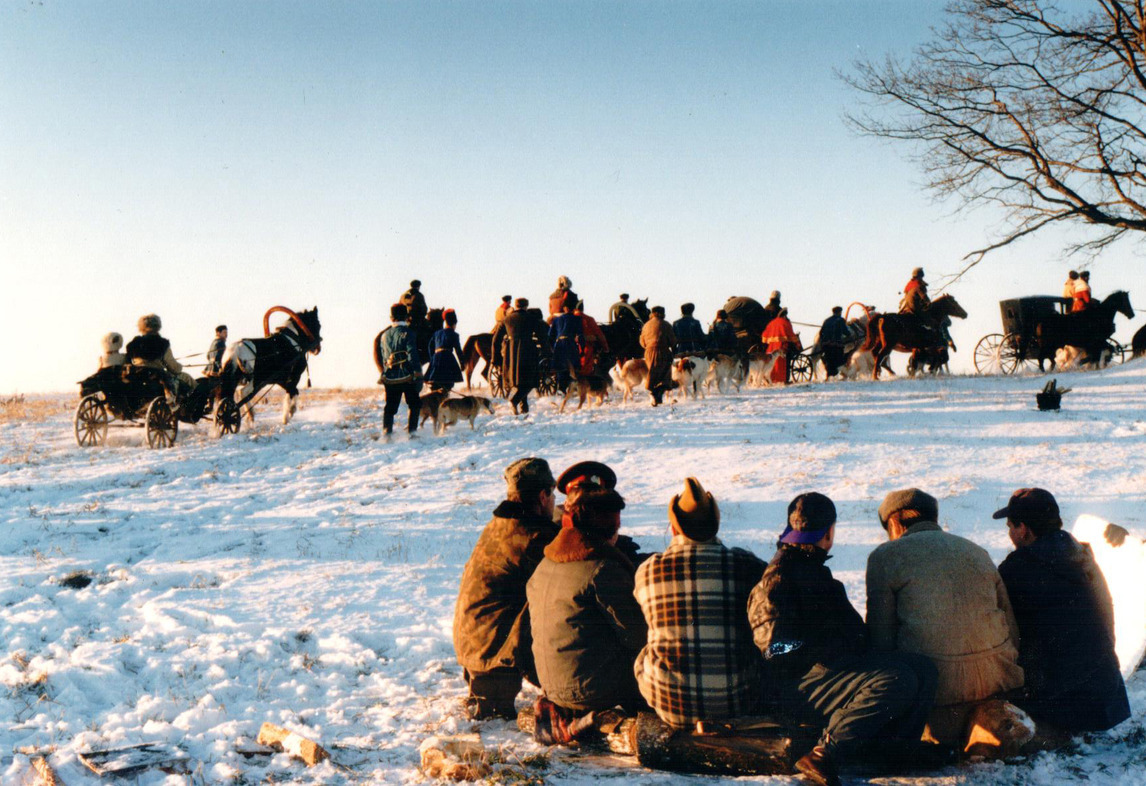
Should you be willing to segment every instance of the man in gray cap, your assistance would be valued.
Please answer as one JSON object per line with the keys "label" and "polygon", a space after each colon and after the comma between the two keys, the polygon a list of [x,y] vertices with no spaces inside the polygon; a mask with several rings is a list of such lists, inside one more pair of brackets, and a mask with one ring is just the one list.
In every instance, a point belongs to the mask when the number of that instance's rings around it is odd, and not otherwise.
{"label": "man in gray cap", "polygon": [[878,509],[879,519],[890,539],[870,553],[867,564],[867,622],[873,648],[883,652],[897,651],[926,655],[935,662],[939,673],[934,709],[929,719],[932,735],[941,742],[963,747],[966,722],[977,703],[1023,686],[1023,671],[1018,664],[1018,630],[1005,586],[988,553],[970,541],[942,530],[938,524],[938,500],[915,487],[889,493]]}
{"label": "man in gray cap", "polygon": [[523,677],[539,685],[532,658],[530,626],[526,601],[526,584],[544,557],[543,551],[561,529],[553,520],[555,480],[545,459],[530,457],[514,461],[506,470],[507,496],[494,511],[463,570],[453,627],[454,646],[469,688],[465,709],[471,718],[516,718],[514,703]]}

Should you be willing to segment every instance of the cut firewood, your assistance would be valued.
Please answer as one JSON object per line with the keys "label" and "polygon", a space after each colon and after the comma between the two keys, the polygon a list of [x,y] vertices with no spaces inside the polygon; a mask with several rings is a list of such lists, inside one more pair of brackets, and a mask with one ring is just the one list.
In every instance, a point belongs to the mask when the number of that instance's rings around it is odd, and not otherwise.
{"label": "cut firewood", "polygon": [[329,754],[321,745],[290,730],[265,722],[260,729],[257,739],[258,743],[300,759],[310,767],[330,758]]}
{"label": "cut firewood", "polygon": [[78,754],[82,763],[99,776],[127,777],[149,768],[161,769],[166,772],[185,772],[187,755],[181,748],[164,743],[144,743],[115,749],[95,750]]}
{"label": "cut firewood", "polygon": [[37,786],[64,786],[63,782],[57,775],[48,763],[44,757],[37,757],[32,760],[31,764],[38,777]]}

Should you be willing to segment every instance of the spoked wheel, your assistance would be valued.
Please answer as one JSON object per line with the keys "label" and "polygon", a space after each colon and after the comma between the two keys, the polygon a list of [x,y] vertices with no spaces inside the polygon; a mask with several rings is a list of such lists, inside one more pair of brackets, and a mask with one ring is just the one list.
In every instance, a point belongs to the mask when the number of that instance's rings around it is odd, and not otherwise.
{"label": "spoked wheel", "polygon": [[500,366],[491,365],[489,369],[489,384],[491,396],[503,398],[507,397],[508,393],[504,384],[504,378],[502,370]]}
{"label": "spoked wheel", "polygon": [[539,372],[537,389],[539,396],[555,396],[559,391],[559,387],[556,374],[551,371],[550,365],[548,360],[542,360],[539,365]]}
{"label": "spoked wheel", "polygon": [[[1003,338],[999,353],[1000,359],[1000,369],[1002,373],[1010,375],[1038,370],[1038,363],[1037,358],[1031,358],[1029,354],[1026,358],[1020,358],[1021,339],[1016,333],[1008,333]],[[1028,351],[1033,348],[1028,346]]]}
{"label": "spoked wheel", "polygon": [[1117,341],[1113,339],[1108,339],[1105,347],[1102,353],[1102,365],[1106,366],[1123,363],[1125,359],[1125,348]]}
{"label": "spoked wheel", "polygon": [[178,422],[163,396],[154,399],[148,406],[145,417],[145,426],[148,445],[152,448],[164,448],[173,446],[176,440],[178,429]]}
{"label": "spoked wheel", "polygon": [[813,366],[809,355],[797,354],[791,358],[790,365],[790,377],[793,382],[810,382],[813,378]]}
{"label": "spoked wheel", "polygon": [[1004,335],[994,333],[983,336],[975,347],[973,361],[977,374],[1001,374],[1001,355],[1000,351],[1003,343]]}
{"label": "spoked wheel", "polygon": [[241,426],[241,411],[233,399],[224,397],[219,399],[215,406],[213,419],[215,435],[219,436],[239,433]]}
{"label": "spoked wheel", "polygon": [[77,444],[81,447],[89,447],[100,446],[105,443],[107,435],[109,418],[106,406],[97,393],[83,397],[78,405],[74,417],[74,427]]}

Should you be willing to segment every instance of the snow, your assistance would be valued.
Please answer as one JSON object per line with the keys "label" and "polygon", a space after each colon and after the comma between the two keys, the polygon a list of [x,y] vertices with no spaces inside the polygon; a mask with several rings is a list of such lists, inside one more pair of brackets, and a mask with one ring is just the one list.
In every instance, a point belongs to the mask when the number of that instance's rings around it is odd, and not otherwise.
{"label": "snow", "polygon": [[[89,749],[155,741],[175,742],[188,750],[196,783],[355,783],[417,781],[420,744],[427,738],[471,731],[458,706],[464,688],[451,643],[452,613],[461,567],[504,490],[502,469],[521,455],[543,455],[558,470],[579,459],[598,458],[616,468],[627,503],[622,526],[648,550],[667,545],[667,503],[687,475],[697,475],[720,501],[723,540],[770,557],[791,497],[816,489],[834,498],[841,517],[831,567],[862,611],[865,557],[885,537],[874,512],[887,490],[916,484],[940,498],[940,524],[985,546],[998,562],[1010,549],[1004,526],[989,517],[1018,486],[1041,485],[1056,493],[1067,522],[1089,512],[1146,536],[1146,367],[1139,363],[1099,372],[1061,374],[1059,381],[1072,388],[1059,413],[1036,412],[1033,399],[1045,379],[964,377],[822,384],[750,391],[653,409],[643,401],[562,415],[542,401],[528,419],[511,417],[505,403],[472,434],[464,424],[442,437],[380,439],[381,395],[305,392],[297,419],[283,428],[275,406],[262,410],[255,428],[218,440],[203,426],[182,428],[175,449],[154,452],[141,446],[142,432],[126,429],[100,450],[76,448],[66,407],[33,422],[0,422],[0,782],[16,782],[28,764],[27,748],[46,750],[65,783],[91,781],[76,755]],[[932,784],[1146,783],[1146,683],[1141,672],[1129,684],[1134,717],[1110,733],[1080,737],[1071,749],[1013,764],[969,764],[934,775],[879,779],[880,783]],[[251,741],[266,720],[324,744],[335,759],[309,770],[285,756],[244,758],[234,750],[239,737]],[[573,783],[635,774],[554,751],[544,779]],[[505,722],[482,724],[483,740],[524,758],[540,750]],[[153,769],[136,778],[139,784],[186,782]],[[661,773],[639,773],[642,783],[675,783],[692,779]],[[94,581],[71,590],[59,580],[86,571]]]}

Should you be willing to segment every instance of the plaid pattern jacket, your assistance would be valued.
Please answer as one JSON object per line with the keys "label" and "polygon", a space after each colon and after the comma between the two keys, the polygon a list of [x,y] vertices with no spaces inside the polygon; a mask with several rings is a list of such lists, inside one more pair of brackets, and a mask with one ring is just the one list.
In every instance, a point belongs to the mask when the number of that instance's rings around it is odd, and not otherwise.
{"label": "plaid pattern jacket", "polygon": [[649,626],[648,642],[639,655],[634,667],[641,694],[663,721],[677,727],[688,727],[701,720],[729,719],[751,713],[758,700],[761,655],[755,646],[747,612],[748,596],[765,571],[765,563],[743,549],[728,549],[717,539],[698,543],[677,534],[664,552],[651,557],[637,569],[634,593]]}

